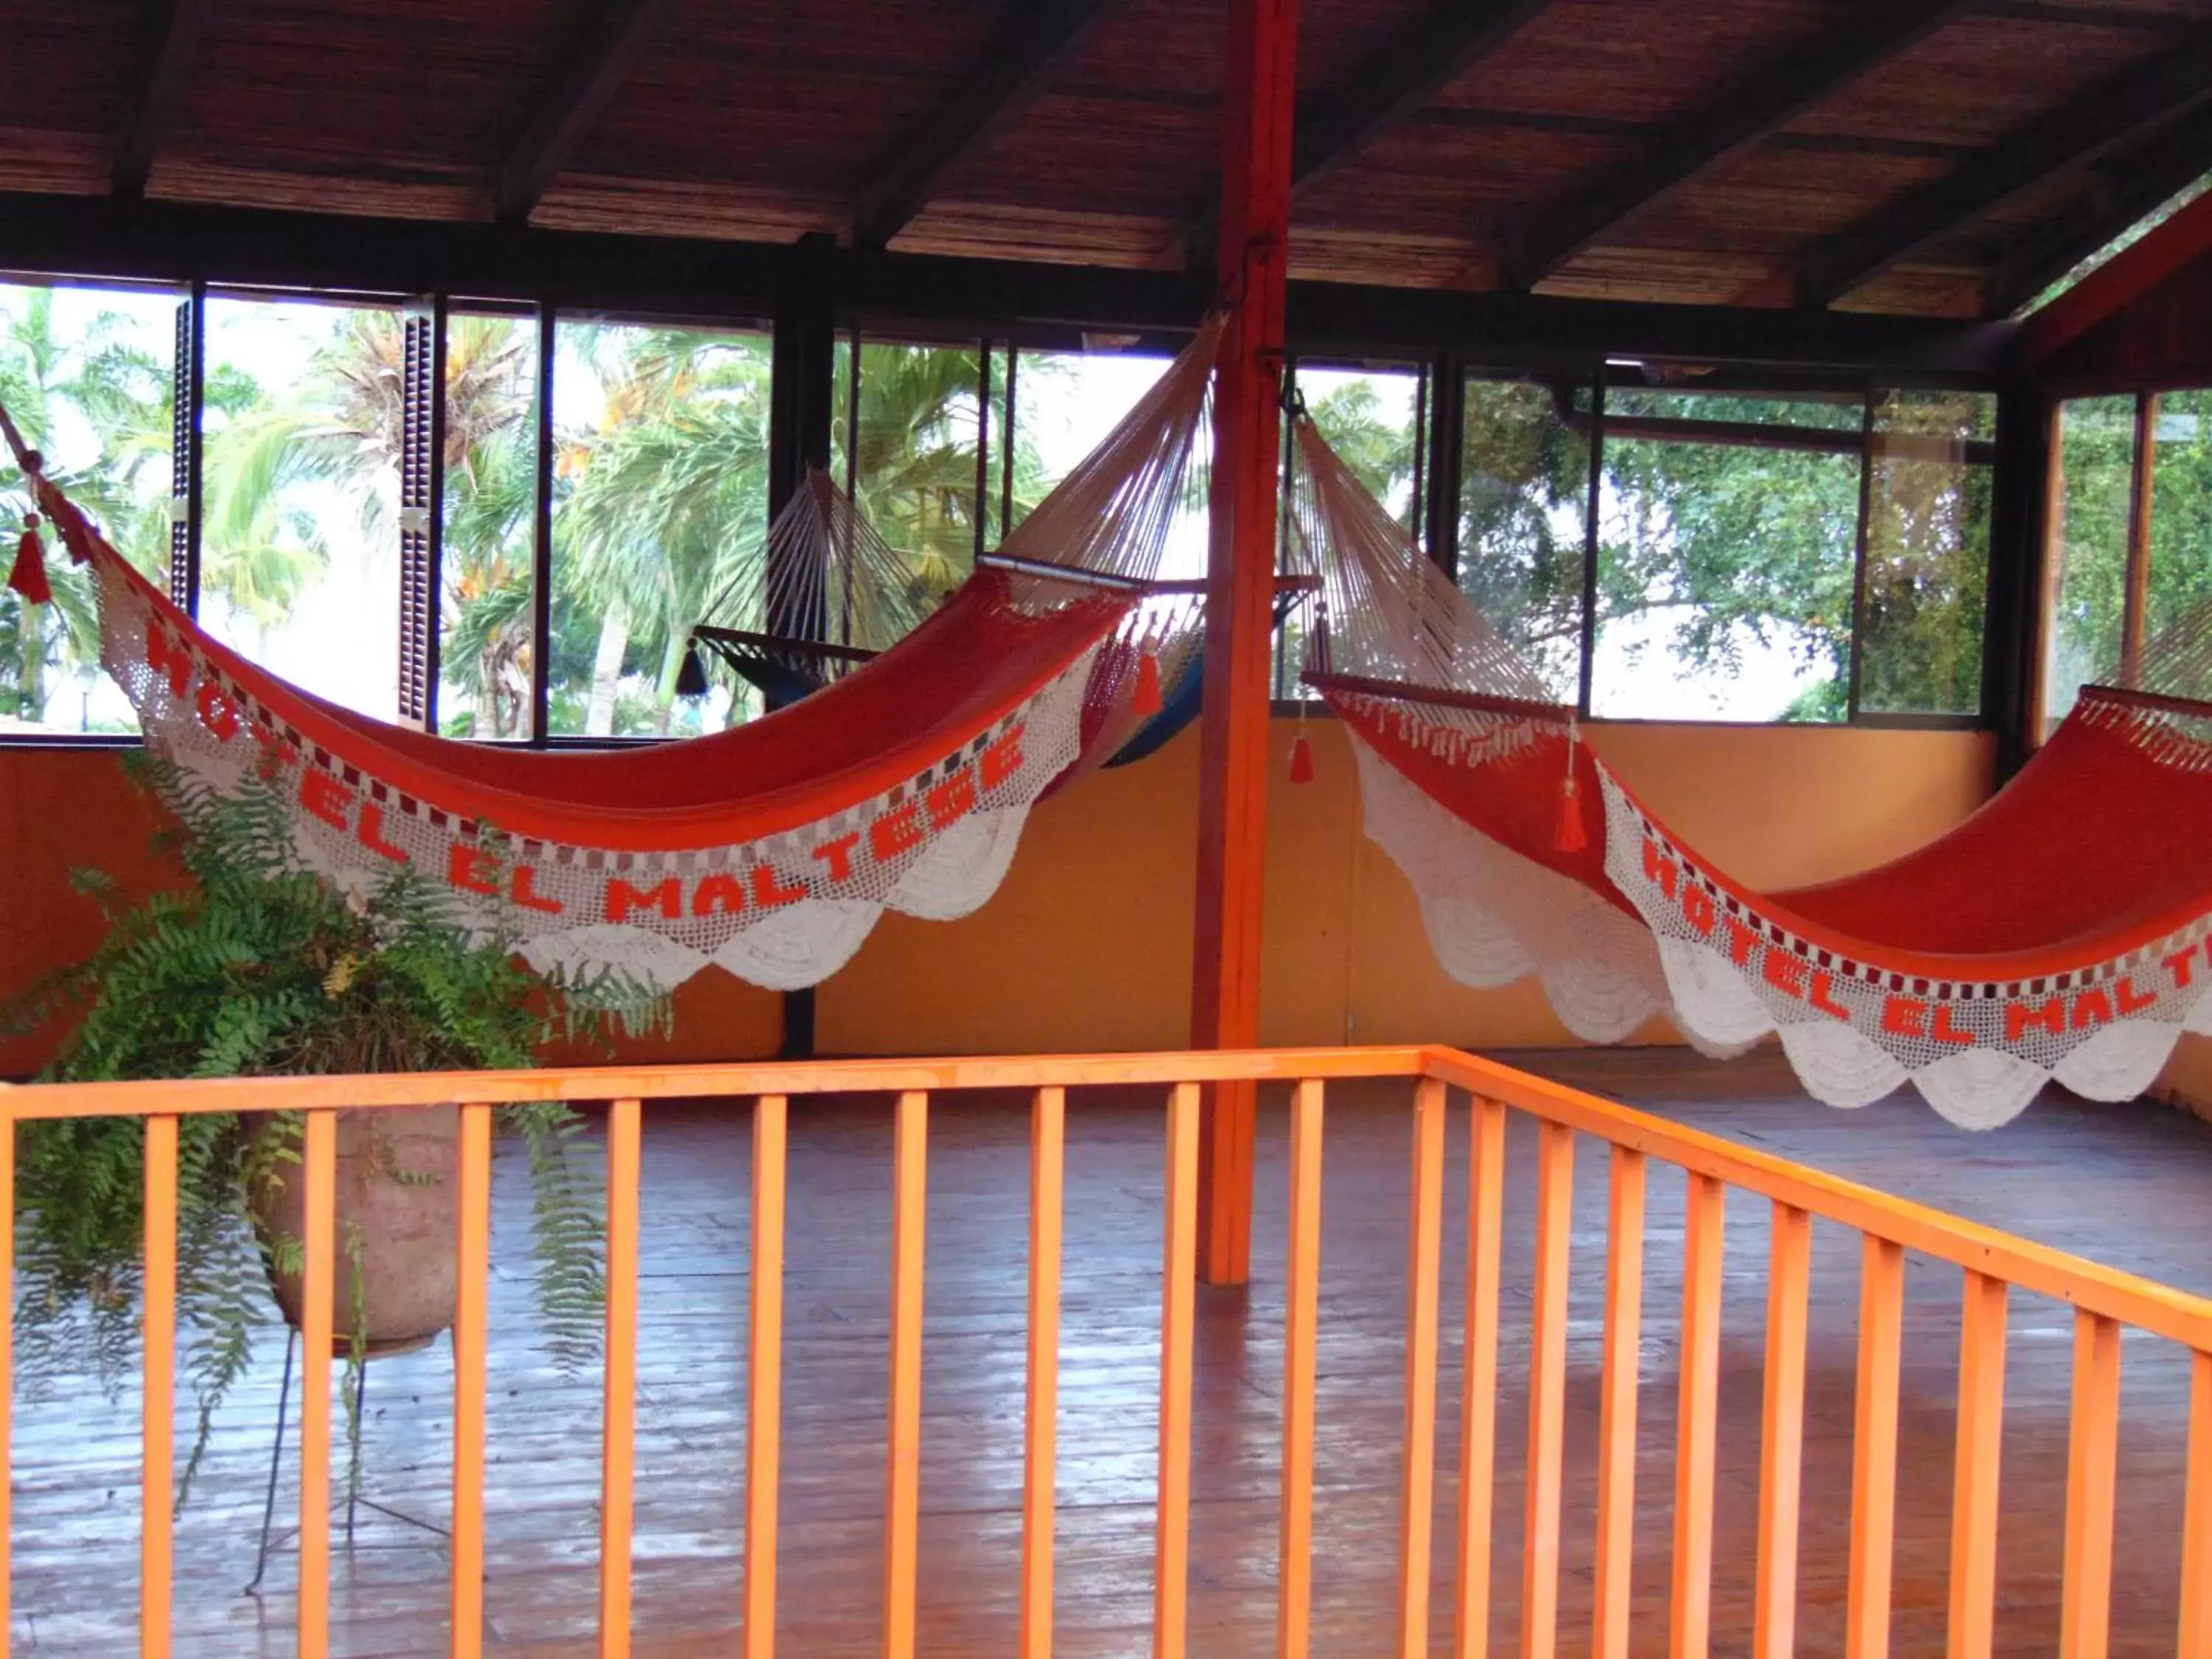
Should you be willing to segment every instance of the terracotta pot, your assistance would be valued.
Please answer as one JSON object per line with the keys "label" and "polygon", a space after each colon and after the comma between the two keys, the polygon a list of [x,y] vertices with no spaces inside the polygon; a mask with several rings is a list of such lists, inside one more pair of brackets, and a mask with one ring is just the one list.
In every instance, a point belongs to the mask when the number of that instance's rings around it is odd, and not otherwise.
{"label": "terracotta pot", "polygon": [[[452,1324],[457,1283],[456,1245],[458,1109],[446,1105],[396,1110],[342,1110],[337,1114],[333,1350],[342,1354],[350,1349],[358,1304],[368,1353],[380,1356],[422,1346]],[[301,1164],[286,1160],[252,1198],[250,1206],[263,1240],[304,1237],[304,1180]],[[272,1290],[286,1322],[297,1330],[302,1322],[304,1287],[299,1276],[272,1270]],[[358,1234],[360,1262],[358,1303],[349,1237]]]}

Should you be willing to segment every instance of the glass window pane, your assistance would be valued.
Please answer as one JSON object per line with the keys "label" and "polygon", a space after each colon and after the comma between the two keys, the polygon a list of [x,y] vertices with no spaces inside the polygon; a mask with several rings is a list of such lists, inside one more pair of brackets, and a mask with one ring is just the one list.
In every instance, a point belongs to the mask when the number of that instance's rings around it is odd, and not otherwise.
{"label": "glass window pane", "polygon": [[[167,587],[174,345],[179,297],[171,292],[0,284],[0,397],[30,444],[42,450],[49,472],[135,565]],[[89,577],[72,567],[54,536],[46,533],[46,568],[56,603],[35,608],[0,587],[0,734],[126,732],[137,730],[129,702],[100,671],[96,609]],[[0,455],[0,568],[12,562],[30,501],[9,457]]]}
{"label": "glass window pane", "polygon": [[1996,400],[1992,394],[1948,391],[1891,391],[1876,400],[1860,659],[1859,706],[1863,712],[1974,714],[1979,711],[1992,473],[1987,446],[1994,438]]}
{"label": "glass window pane", "polygon": [[1705,422],[1838,429],[1863,422],[1863,405],[1850,422],[1832,399],[1790,396],[1607,392],[1600,520],[1599,616],[1592,684],[1592,712],[1611,718],[1837,721],[1845,718],[1861,457],[1763,447],[1752,429],[1708,441],[1685,428]]}
{"label": "glass window pane", "polygon": [[757,706],[719,678],[705,697],[679,698],[675,687],[690,627],[702,622],[744,629],[763,625],[771,349],[768,335],[562,319],[556,328],[554,409],[556,431],[549,728],[554,735],[622,736],[689,735],[723,729]]}
{"label": "glass window pane", "polygon": [[2061,405],[2058,436],[2058,492],[2049,540],[2054,565],[2045,700],[2046,717],[2055,722],[2069,712],[2081,684],[2111,679],[2119,664],[2123,637],[2136,401],[2131,395],[2071,400]]}
{"label": "glass window pane", "polygon": [[398,710],[398,504],[404,320],[399,309],[285,300],[215,298],[207,302],[201,619],[213,635],[298,686],[361,712],[391,720]]}
{"label": "glass window pane", "polygon": [[454,310],[449,314],[447,351],[446,465],[441,574],[439,724],[447,737],[527,740],[532,732],[538,345],[535,317]]}
{"label": "glass window pane", "polygon": [[862,515],[891,548],[908,559],[927,605],[933,605],[961,583],[971,569],[977,541],[979,344],[939,345],[876,342],[862,339],[854,499]]}
{"label": "glass window pane", "polygon": [[[1009,529],[1018,527],[1030,510],[1098,445],[1157,382],[1171,361],[1160,356],[1109,352],[1048,352],[1024,349],[1019,353],[1014,397],[1013,507]],[[1194,568],[1176,568],[1177,575],[1203,574],[1205,557],[1201,544]],[[1180,550],[1188,563],[1188,548]]]}
{"label": "glass window pane", "polygon": [[1466,381],[1457,553],[1459,586],[1542,677],[1562,702],[1577,700],[1589,481],[1589,388],[1558,388],[1528,380],[1473,378]]}
{"label": "glass window pane", "polygon": [[2146,668],[2162,688],[2196,696],[2212,695],[2212,686],[2176,681],[2159,671],[2172,668],[2171,644],[2206,639],[2207,601],[2212,599],[2212,391],[2199,389],[2166,393],[2159,398],[2153,424],[2153,495],[2146,653],[2168,659],[2147,661]]}

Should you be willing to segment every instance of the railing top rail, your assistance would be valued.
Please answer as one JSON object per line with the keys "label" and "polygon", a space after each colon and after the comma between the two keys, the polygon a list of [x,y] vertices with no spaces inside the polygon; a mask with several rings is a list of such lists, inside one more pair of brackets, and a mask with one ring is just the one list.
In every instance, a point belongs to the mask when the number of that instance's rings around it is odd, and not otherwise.
{"label": "railing top rail", "polygon": [[2212,1300],[1917,1203],[1457,1050],[1431,1048],[1425,1052],[1425,1073],[1460,1088],[1979,1273],[2212,1353]]}
{"label": "railing top rail", "polygon": [[554,1068],[500,1071],[0,1085],[0,1109],[20,1120],[343,1108],[395,1108],[465,1101],[493,1105],[538,1101],[787,1097],[1062,1087],[1163,1085],[1187,1082],[1408,1077],[1419,1075],[1429,1051],[1409,1046],[1028,1057],[985,1057]]}
{"label": "railing top rail", "polygon": [[0,1114],[12,1120],[343,1108],[395,1108],[466,1100],[491,1105],[533,1101],[786,1097],[1224,1082],[1426,1076],[1966,1268],[2212,1353],[2212,1301],[1447,1047],[1381,1047],[1079,1055],[553,1068],[501,1072],[0,1085]]}

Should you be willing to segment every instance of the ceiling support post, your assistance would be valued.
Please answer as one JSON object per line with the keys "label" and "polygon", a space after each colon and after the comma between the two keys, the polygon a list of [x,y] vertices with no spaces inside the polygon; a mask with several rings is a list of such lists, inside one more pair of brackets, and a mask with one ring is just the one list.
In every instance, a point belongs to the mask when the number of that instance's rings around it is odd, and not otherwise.
{"label": "ceiling support post", "polygon": [[[1269,779],[1269,675],[1295,87],[1296,0],[1231,0],[1218,264],[1229,318],[1216,382],[1206,605],[1192,1033],[1194,1048],[1239,1048],[1258,1044],[1267,793]],[[1200,1272],[1206,1283],[1241,1285],[1249,1276],[1255,1088],[1250,1084],[1217,1085],[1205,1103],[1200,1143]]]}

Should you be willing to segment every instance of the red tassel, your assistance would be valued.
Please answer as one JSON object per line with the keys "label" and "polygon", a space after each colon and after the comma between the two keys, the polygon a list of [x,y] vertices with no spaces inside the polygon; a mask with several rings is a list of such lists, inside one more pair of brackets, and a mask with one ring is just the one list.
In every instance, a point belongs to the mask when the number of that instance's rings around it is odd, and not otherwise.
{"label": "red tassel", "polygon": [[52,593],[45,567],[43,549],[38,529],[40,521],[36,514],[27,516],[26,525],[6,586],[31,605],[42,605],[51,602]]}
{"label": "red tassel", "polygon": [[1564,854],[1577,854],[1585,850],[1589,843],[1581,809],[1577,779],[1571,770],[1564,785],[1560,815],[1555,844],[1556,850]]}
{"label": "red tassel", "polygon": [[1304,732],[1300,732],[1294,740],[1290,757],[1289,768],[1289,781],[1294,785],[1307,785],[1314,781],[1315,768],[1310,744]]}
{"label": "red tassel", "polygon": [[1132,699],[1132,708],[1138,715],[1148,718],[1160,713],[1164,707],[1164,697],[1159,669],[1155,653],[1148,649],[1140,654]]}

